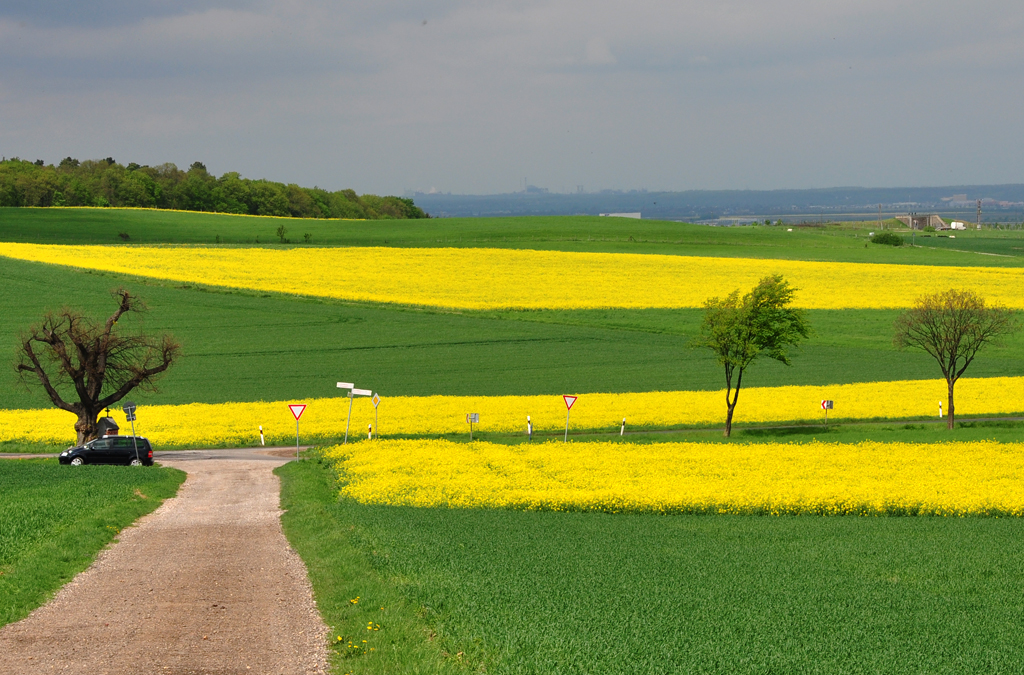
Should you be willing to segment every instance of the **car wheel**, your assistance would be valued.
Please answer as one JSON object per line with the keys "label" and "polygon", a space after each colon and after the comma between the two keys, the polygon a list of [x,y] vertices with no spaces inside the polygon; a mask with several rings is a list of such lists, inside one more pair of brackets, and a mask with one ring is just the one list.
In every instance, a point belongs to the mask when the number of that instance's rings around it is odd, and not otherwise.
{"label": "car wheel", "polygon": [[130,466],[142,466],[143,462],[138,458],[132,458],[129,463]]}
{"label": "car wheel", "polygon": [[84,464],[85,463],[83,458],[81,457],[74,457],[70,462],[71,465],[76,466],[80,466]]}

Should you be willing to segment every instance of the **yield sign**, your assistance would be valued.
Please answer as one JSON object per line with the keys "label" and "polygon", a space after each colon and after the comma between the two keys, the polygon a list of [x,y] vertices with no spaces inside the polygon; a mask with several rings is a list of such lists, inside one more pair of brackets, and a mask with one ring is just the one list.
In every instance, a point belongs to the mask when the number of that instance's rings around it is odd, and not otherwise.
{"label": "yield sign", "polygon": [[568,410],[571,410],[571,408],[576,401],[578,397],[575,396],[563,395],[563,398]]}
{"label": "yield sign", "polygon": [[297,422],[302,415],[306,407],[306,404],[290,404],[288,406],[292,413]]}

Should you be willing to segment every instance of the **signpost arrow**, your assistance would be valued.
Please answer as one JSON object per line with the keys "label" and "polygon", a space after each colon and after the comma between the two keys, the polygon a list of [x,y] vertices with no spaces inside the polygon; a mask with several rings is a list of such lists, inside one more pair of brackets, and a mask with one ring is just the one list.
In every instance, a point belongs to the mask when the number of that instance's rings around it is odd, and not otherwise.
{"label": "signpost arrow", "polygon": [[290,404],[288,406],[296,421],[296,460],[299,456],[299,420],[307,406],[304,404]]}
{"label": "signpost arrow", "polygon": [[567,416],[564,442],[567,442],[567,438],[569,425],[569,415],[572,407],[578,398],[577,396],[563,395],[563,399],[567,407]]}

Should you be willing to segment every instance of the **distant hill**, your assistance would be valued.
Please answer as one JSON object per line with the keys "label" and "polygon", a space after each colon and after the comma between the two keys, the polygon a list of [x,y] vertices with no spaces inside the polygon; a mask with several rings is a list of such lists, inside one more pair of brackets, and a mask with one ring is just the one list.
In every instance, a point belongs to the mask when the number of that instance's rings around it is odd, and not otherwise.
{"label": "distant hill", "polygon": [[236,172],[228,172],[219,177],[210,174],[202,163],[196,161],[184,172],[170,162],[153,167],[130,163],[123,166],[112,158],[80,161],[68,156],[57,165],[47,165],[41,160],[31,162],[16,158],[0,161],[0,207],[100,206],[156,208],[190,211],[309,218],[400,219],[429,217],[409,199],[390,196],[358,195],[352,190],[330,191],[270,181],[243,178]]}
{"label": "distant hill", "polygon": [[838,215],[875,217],[881,204],[884,217],[911,211],[933,211],[953,215],[970,215],[973,221],[978,198],[983,200],[983,220],[1005,222],[1024,218],[1024,184],[908,188],[835,188],[804,190],[776,190],[768,191],[738,190],[663,192],[642,191],[557,194],[534,189],[523,192],[495,195],[461,195],[414,193],[412,197],[418,206],[438,216],[573,215],[593,215],[612,212],[641,212],[644,219],[707,221],[758,216],[789,216],[791,220],[827,218],[835,219]]}

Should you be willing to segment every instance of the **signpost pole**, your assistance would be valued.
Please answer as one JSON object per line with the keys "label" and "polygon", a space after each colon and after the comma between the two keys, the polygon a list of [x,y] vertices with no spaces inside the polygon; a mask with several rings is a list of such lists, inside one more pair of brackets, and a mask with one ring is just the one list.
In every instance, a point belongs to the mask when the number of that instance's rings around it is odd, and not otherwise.
{"label": "signpost pole", "polygon": [[[133,445],[135,452],[136,460],[141,461],[139,455],[136,435],[134,427],[134,422],[136,418],[136,414],[137,405],[133,402],[129,401],[123,406],[123,410],[126,415],[127,420],[131,422]],[[107,414],[109,418],[109,408]]]}
{"label": "signpost pole", "polygon": [[296,459],[300,458],[299,457],[299,420],[297,417],[296,422]]}
{"label": "signpost pole", "polygon": [[567,409],[567,414],[565,432],[564,442],[567,442],[569,423],[569,419],[571,408],[578,398],[577,396],[563,395],[563,399],[566,405]]}
{"label": "signpost pole", "polygon": [[354,397],[351,391],[349,392],[350,404],[348,415],[348,420],[346,426],[346,431],[344,444],[347,444],[347,440],[349,435],[350,423],[351,419],[352,407]]}
{"label": "signpost pole", "polygon": [[136,433],[134,427],[135,414],[131,414],[131,418],[132,433],[133,439],[133,444],[135,451],[136,459],[140,460],[137,443]]}

